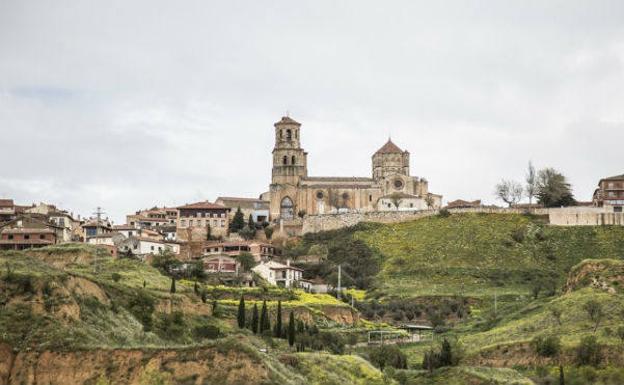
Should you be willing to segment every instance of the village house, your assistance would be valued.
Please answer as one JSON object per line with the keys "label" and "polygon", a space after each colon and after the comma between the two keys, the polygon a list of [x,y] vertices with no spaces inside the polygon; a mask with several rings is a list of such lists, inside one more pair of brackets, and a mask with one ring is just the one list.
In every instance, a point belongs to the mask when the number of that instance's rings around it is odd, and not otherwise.
{"label": "village house", "polygon": [[105,220],[90,219],[81,225],[83,237],[85,242],[88,242],[88,238],[98,235],[107,234],[113,232],[112,227],[109,221]]}
{"label": "village house", "polygon": [[478,208],[482,206],[481,200],[468,201],[460,199],[458,199],[448,203],[446,207],[448,209],[459,209],[474,208]]}
{"label": "village house", "polygon": [[16,210],[13,199],[0,199],[0,224],[4,222],[8,222],[16,217]]}
{"label": "village house", "polygon": [[7,250],[21,250],[31,248],[47,246],[62,242],[62,236],[63,228],[48,222],[45,217],[31,214],[21,214],[14,219],[1,225],[0,228],[0,249]]}
{"label": "village house", "polygon": [[176,238],[180,240],[190,241],[193,240],[206,240],[208,237],[208,230],[212,236],[226,236],[228,231],[229,223],[229,216],[230,208],[221,205],[205,201],[185,205],[178,207],[177,231]]}
{"label": "village house", "polygon": [[593,205],[599,207],[603,207],[618,213],[623,212],[624,202],[624,174],[621,175],[604,178],[599,181],[598,186],[593,195]]}
{"label": "village house", "polygon": [[290,288],[299,287],[299,282],[302,278],[303,270],[290,265],[290,260],[288,260],[286,264],[279,263],[274,261],[263,262],[252,268],[252,271],[259,275],[270,284],[281,287]]}
{"label": "village house", "polygon": [[169,251],[175,254],[179,254],[180,250],[180,245],[175,243],[170,243],[160,240],[150,238],[134,236],[131,236],[118,243],[118,251],[122,253],[127,253],[131,252],[134,256],[144,257],[148,255],[154,255],[162,252]]}
{"label": "village house", "polygon": [[216,255],[204,258],[202,261],[204,269],[207,273],[238,273],[240,269],[240,263],[236,259],[226,255]]}
{"label": "village house", "polygon": [[276,256],[281,255],[280,250],[271,244],[252,241],[242,241],[238,242],[219,242],[209,243],[204,246],[203,254],[206,255],[225,254],[231,256],[237,256],[244,252],[250,253],[256,262],[271,260]]}
{"label": "village house", "polygon": [[239,207],[246,221],[251,214],[254,223],[261,224],[269,221],[269,206],[270,202],[261,199],[249,198],[225,197],[218,197],[215,202],[216,204],[220,204],[231,209],[230,214],[230,219],[231,221]]}
{"label": "village house", "polygon": [[159,228],[165,226],[176,226],[178,215],[178,211],[176,208],[164,207],[160,208],[154,207],[150,209],[138,211],[133,214],[126,216],[126,223],[136,228]]}

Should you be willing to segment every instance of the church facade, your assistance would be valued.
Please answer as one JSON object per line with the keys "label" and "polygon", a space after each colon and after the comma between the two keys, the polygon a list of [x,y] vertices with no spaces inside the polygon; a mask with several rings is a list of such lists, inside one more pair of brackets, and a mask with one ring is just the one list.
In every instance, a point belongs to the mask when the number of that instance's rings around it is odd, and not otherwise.
{"label": "church facade", "polygon": [[438,209],[441,205],[442,195],[429,193],[427,179],[410,176],[410,153],[402,150],[389,139],[372,157],[372,177],[320,177],[308,176],[307,154],[301,146],[301,124],[289,117],[284,117],[275,124],[275,146],[273,150],[272,180],[267,198],[270,202],[270,217],[274,220],[290,220],[299,215],[306,214],[310,215],[349,212]]}

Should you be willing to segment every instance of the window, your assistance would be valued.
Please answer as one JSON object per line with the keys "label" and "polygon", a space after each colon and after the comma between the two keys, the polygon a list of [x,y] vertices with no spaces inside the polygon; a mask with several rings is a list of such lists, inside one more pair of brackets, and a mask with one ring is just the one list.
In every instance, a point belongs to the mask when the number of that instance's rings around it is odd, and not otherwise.
{"label": "window", "polygon": [[13,240],[14,239],[14,235],[13,234],[9,234],[8,237],[9,240]]}
{"label": "window", "polygon": [[395,189],[400,190],[402,189],[404,185],[402,180],[398,179],[397,178],[394,182],[394,185]]}
{"label": "window", "polygon": [[138,249],[138,244],[134,244],[133,247],[133,249],[136,249],[134,250]]}
{"label": "window", "polygon": [[283,130],[279,130],[279,138],[282,139],[283,137]]}
{"label": "window", "polygon": [[292,131],[291,129],[287,129],[286,132],[286,139],[288,140],[292,140]]}
{"label": "window", "polygon": [[28,234],[24,235],[24,239],[28,240],[29,238],[30,240],[30,236],[31,235]]}
{"label": "window", "polygon": [[43,240],[44,238],[45,240],[45,235],[44,234],[40,234],[39,237],[39,239]]}
{"label": "window", "polygon": [[186,220],[181,220],[180,224],[181,222],[181,227],[186,227]]}
{"label": "window", "polygon": [[133,231],[129,231],[128,234],[129,236],[133,236]]}
{"label": "window", "polygon": [[324,194],[323,191],[318,191],[316,194],[316,198],[320,200],[324,198]]}
{"label": "window", "polygon": [[225,227],[225,220],[222,219],[221,222],[221,227]]}
{"label": "window", "polygon": [[152,251],[155,249],[153,245],[150,247]]}
{"label": "window", "polygon": [[391,208],[392,206],[389,202],[387,205],[388,208]]}
{"label": "window", "polygon": [[280,216],[284,219],[288,220],[293,219],[294,215],[294,206],[292,200],[288,197],[284,197],[281,202],[280,209]]}
{"label": "window", "polygon": [[291,163],[293,165],[297,164],[296,163],[296,157],[294,156],[292,156]]}
{"label": "window", "polygon": [[283,165],[287,165],[288,163],[288,158],[289,157],[285,156],[283,158]]}
{"label": "window", "polygon": [[369,202],[372,202],[372,195],[369,195]]}

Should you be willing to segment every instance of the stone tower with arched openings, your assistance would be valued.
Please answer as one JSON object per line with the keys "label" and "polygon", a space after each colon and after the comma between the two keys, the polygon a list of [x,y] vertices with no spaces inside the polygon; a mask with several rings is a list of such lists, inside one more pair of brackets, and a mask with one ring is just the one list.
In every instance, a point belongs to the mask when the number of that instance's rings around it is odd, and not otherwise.
{"label": "stone tower with arched openings", "polygon": [[273,151],[273,159],[271,193],[280,199],[272,199],[272,205],[279,205],[279,207],[272,207],[272,212],[280,212],[279,216],[285,219],[291,219],[294,217],[297,204],[297,188],[301,178],[305,178],[308,174],[307,165],[307,153],[301,148],[300,135],[301,124],[291,118],[286,116],[281,118],[281,120],[274,124],[275,130],[275,145]]}

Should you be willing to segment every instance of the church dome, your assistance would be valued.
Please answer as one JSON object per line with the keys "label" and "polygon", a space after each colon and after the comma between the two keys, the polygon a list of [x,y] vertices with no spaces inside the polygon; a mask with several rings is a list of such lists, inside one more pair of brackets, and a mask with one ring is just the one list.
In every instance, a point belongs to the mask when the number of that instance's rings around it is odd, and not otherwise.
{"label": "church dome", "polygon": [[274,126],[283,125],[296,125],[301,126],[301,124],[288,116],[283,116],[280,121],[275,123]]}
{"label": "church dome", "polygon": [[401,153],[403,153],[403,150],[402,150],[395,144],[389,139],[386,144],[383,145],[375,154],[375,155],[380,154]]}

